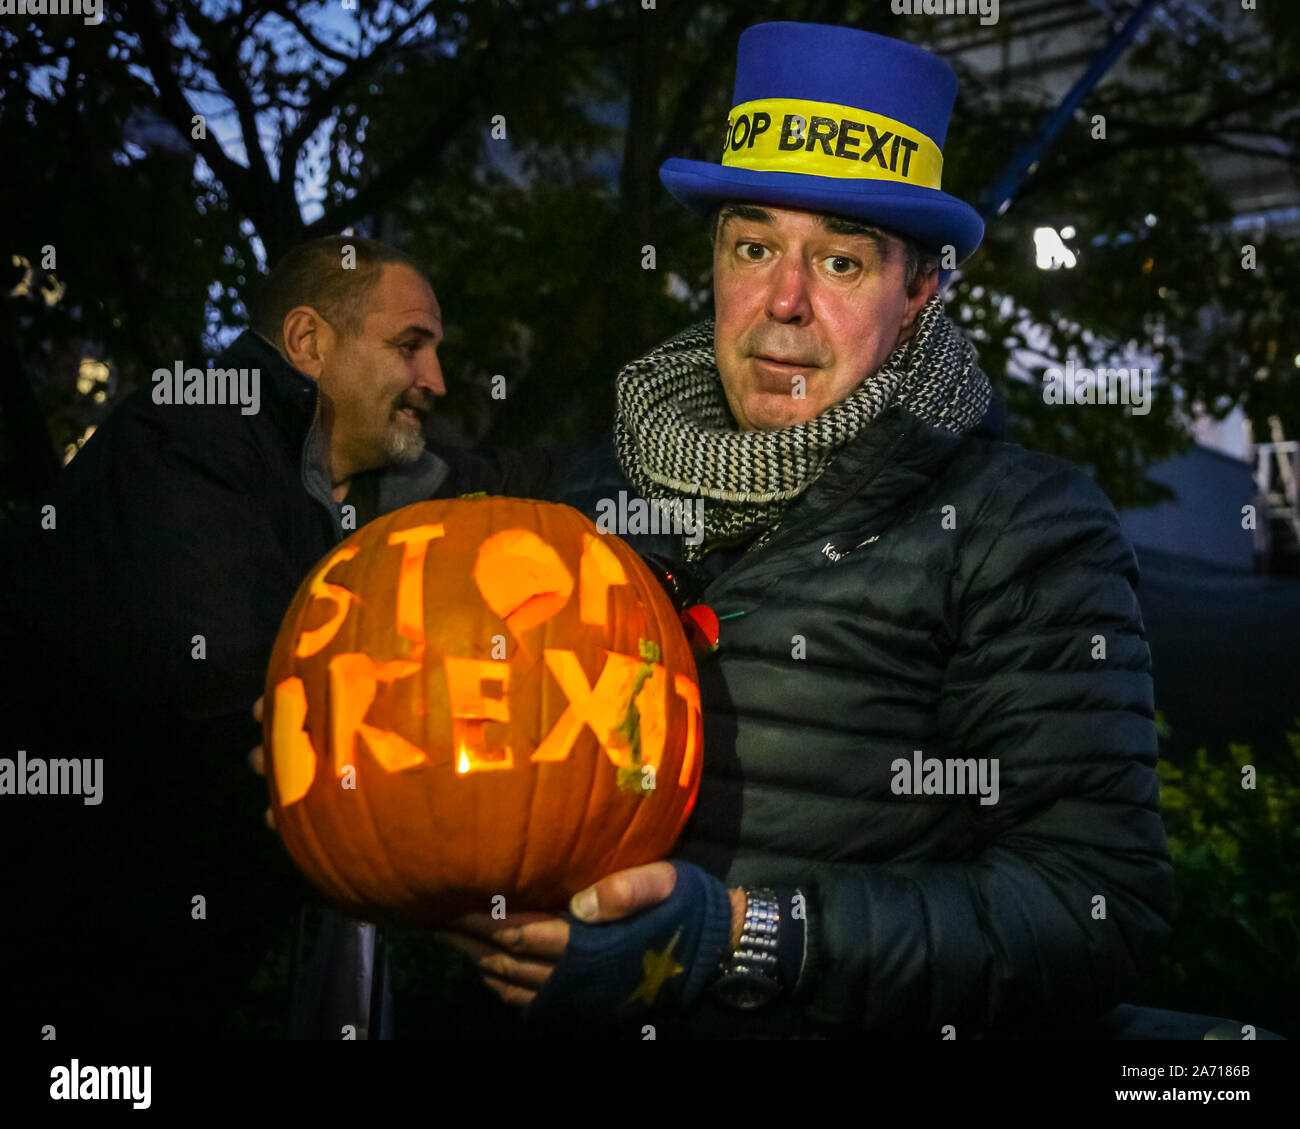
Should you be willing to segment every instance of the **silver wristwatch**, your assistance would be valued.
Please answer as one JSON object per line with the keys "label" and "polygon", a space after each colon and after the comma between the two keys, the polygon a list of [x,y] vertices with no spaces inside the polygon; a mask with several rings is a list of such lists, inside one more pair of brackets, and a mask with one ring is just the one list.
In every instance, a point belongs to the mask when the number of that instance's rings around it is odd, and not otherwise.
{"label": "silver wristwatch", "polygon": [[712,997],[726,1006],[742,1010],[750,1010],[768,1003],[779,994],[782,988],[777,955],[780,925],[780,912],[775,892],[769,888],[746,889],[747,903],[742,933],[738,946],[720,965],[720,976],[709,989]]}

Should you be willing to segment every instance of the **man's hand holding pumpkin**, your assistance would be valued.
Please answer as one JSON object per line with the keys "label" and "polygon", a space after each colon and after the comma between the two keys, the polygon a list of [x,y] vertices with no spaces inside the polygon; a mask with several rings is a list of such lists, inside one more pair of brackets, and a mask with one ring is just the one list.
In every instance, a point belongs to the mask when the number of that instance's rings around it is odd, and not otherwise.
{"label": "man's hand holding pumpkin", "polygon": [[[616,872],[574,895],[564,916],[533,912],[510,914],[502,920],[483,913],[462,916],[434,934],[475,960],[487,985],[506,1002],[525,1007],[528,1022],[541,1026],[588,1026],[691,1005],[711,982],[721,960],[738,945],[747,904],[743,889],[731,889],[689,862],[661,861]],[[266,773],[264,751],[259,745],[250,752],[250,765],[259,776]],[[254,717],[261,722],[261,698],[254,705]],[[274,828],[272,809],[266,808],[267,826]]]}
{"label": "man's hand holding pumpkin", "polygon": [[[433,934],[468,955],[480,969],[485,983],[507,1003],[523,1006],[530,1025],[592,1025],[692,1003],[711,982],[720,960],[737,946],[745,918],[745,890],[732,890],[689,862],[662,861],[617,871],[573,896],[563,917],[545,913],[512,913],[501,921],[485,913],[466,914]],[[265,753],[259,744],[247,758],[256,774],[266,774]],[[261,722],[261,698],[257,698],[252,715]],[[265,826],[277,825],[268,807]]]}
{"label": "man's hand holding pumpkin", "polygon": [[[629,977],[630,1004],[644,1010],[665,1004],[685,989],[693,1000],[699,989],[692,977],[705,983],[712,977],[693,972],[684,962],[707,959],[709,971],[738,941],[746,907],[742,889],[730,890],[690,863],[662,861],[615,872],[574,896],[564,917],[530,912],[508,915],[503,921],[482,913],[463,916],[435,935],[473,958],[487,983],[505,1002],[529,1008],[530,1022],[580,1014],[587,1022],[619,1018],[621,1007],[610,1013],[608,994]],[[682,980],[659,1000],[662,989],[674,980]],[[667,942],[655,949],[658,933],[667,933]],[[679,891],[679,875],[687,875]],[[727,911],[721,915],[723,895]]]}

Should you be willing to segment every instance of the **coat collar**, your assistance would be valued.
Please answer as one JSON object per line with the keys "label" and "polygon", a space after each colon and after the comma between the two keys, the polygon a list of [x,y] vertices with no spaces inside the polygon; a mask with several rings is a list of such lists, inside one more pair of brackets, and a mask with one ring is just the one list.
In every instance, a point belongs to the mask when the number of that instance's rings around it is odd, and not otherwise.
{"label": "coat collar", "polygon": [[736,579],[735,564],[744,559],[743,573],[748,583],[790,570],[791,562],[780,550],[792,543],[845,533],[854,534],[844,546],[852,549],[857,539],[890,523],[889,515],[938,476],[963,444],[982,432],[983,423],[970,434],[956,434],[933,426],[896,404],[865,426],[836,456],[829,467],[784,514],[776,538],[751,554],[726,553],[711,566],[695,565],[695,583],[704,589],[702,598],[707,602],[721,598]]}
{"label": "coat collar", "polygon": [[852,500],[859,509],[865,505],[867,516],[891,507],[923,486],[948,460],[967,437],[930,425],[900,405],[893,405],[866,426],[850,441],[783,519],[783,526],[803,520],[802,515],[816,512],[828,515]]}
{"label": "coat collar", "polygon": [[312,425],[316,410],[318,391],[315,381],[291,366],[269,342],[252,330],[246,330],[222,354],[244,367],[257,367],[262,374],[263,410],[295,445],[301,445]]}

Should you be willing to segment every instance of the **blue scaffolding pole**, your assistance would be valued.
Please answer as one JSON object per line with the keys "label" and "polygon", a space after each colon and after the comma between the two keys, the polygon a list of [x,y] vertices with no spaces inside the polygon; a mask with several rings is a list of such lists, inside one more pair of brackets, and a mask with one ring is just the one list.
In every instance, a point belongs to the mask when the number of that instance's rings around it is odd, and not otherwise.
{"label": "blue scaffolding pole", "polygon": [[1048,115],[1031,141],[1016,154],[987,192],[979,211],[986,221],[1005,212],[1027,177],[1037,165],[1042,155],[1080,105],[1131,42],[1142,24],[1162,0],[1142,0],[1089,65],[1058,105]]}

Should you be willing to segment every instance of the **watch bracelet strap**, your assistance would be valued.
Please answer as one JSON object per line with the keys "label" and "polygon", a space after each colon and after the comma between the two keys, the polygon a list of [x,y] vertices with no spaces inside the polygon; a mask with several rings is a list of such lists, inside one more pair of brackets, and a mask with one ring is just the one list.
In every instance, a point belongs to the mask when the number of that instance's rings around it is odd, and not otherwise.
{"label": "watch bracelet strap", "polygon": [[777,983],[781,982],[777,951],[781,917],[780,908],[776,892],[768,887],[745,887],[746,907],[741,936],[737,947],[724,953],[717,970],[717,975],[722,976],[742,970],[759,974]]}
{"label": "watch bracelet strap", "polygon": [[[799,887],[775,887],[774,892],[781,914],[778,953],[782,991],[797,1005],[806,1005],[815,997],[821,978],[821,949],[813,920],[816,911],[812,908],[817,888],[805,884]],[[715,967],[711,980],[715,981],[731,970],[733,949],[728,945],[724,950],[719,964]],[[798,903],[802,908],[802,918],[793,918],[793,908]],[[761,888],[743,887],[747,897],[747,908],[751,892]]]}
{"label": "watch bracelet strap", "polygon": [[[783,990],[797,1003],[807,1002],[814,994],[820,963],[816,932],[813,926],[810,890],[804,887],[742,887],[746,894],[747,911],[753,896],[763,891],[774,896],[780,915],[780,928],[777,947],[778,968],[777,977]],[[714,973],[714,980],[734,969],[734,950],[728,945]],[[795,905],[801,906],[802,917],[794,917]]]}

